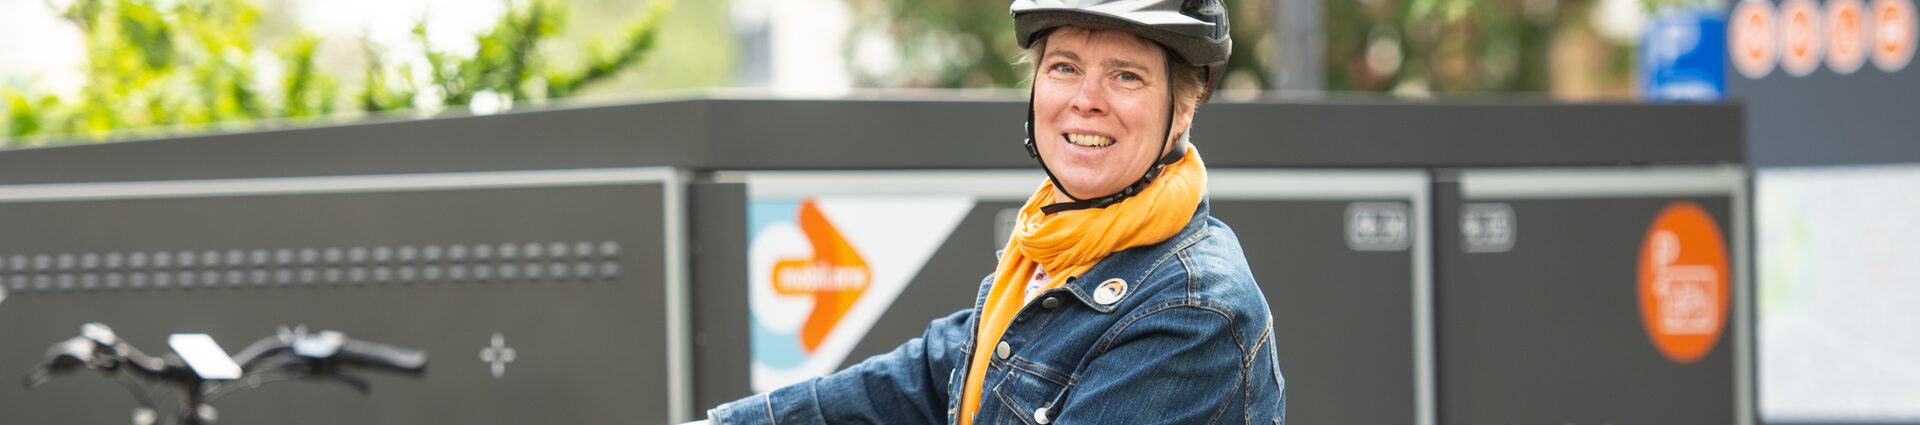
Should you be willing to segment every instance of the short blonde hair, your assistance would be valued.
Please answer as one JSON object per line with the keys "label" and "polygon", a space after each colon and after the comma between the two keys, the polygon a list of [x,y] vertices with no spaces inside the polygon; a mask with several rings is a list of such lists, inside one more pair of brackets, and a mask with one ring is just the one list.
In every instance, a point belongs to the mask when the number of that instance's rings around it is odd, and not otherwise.
{"label": "short blonde hair", "polygon": [[[1178,60],[1171,49],[1162,49],[1173,64],[1172,70],[1173,92],[1179,112],[1189,112],[1197,110],[1208,89],[1205,75],[1201,68]],[[1037,68],[1039,60],[1044,54],[1050,34],[1043,34],[1033,40],[1031,44],[1021,55],[1017,63],[1026,65],[1032,68]],[[1039,69],[1030,69],[1028,82],[1031,87],[1033,77]]]}

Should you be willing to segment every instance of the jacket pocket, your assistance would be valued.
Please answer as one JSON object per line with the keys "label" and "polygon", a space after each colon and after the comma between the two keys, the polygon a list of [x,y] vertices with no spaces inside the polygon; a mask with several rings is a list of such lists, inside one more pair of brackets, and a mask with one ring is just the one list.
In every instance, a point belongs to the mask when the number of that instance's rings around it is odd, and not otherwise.
{"label": "jacket pocket", "polygon": [[1058,408],[1055,404],[1064,399],[1063,394],[1071,387],[1058,378],[1047,376],[1017,367],[1009,369],[1007,378],[992,390],[1001,405],[997,416],[1005,419],[990,423],[1007,424],[1044,425],[1058,416]]}

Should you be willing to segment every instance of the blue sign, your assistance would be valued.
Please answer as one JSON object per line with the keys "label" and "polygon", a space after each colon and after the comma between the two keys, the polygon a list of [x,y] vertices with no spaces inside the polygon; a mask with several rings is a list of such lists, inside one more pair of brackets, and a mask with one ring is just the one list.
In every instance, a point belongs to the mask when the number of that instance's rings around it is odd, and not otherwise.
{"label": "blue sign", "polygon": [[1725,66],[1727,45],[1725,20],[1719,11],[1709,7],[1666,7],[1650,17],[1639,51],[1642,96],[1645,100],[1657,102],[1711,102],[1723,99],[1727,91]]}

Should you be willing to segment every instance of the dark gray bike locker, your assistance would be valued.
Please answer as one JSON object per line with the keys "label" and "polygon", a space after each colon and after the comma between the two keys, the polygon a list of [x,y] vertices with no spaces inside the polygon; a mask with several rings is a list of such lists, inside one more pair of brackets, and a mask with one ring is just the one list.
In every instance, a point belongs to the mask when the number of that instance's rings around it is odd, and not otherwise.
{"label": "dark gray bike locker", "polygon": [[[1754,423],[1751,280],[1747,173],[1741,168],[1723,165],[1658,165],[1633,167],[1582,167],[1444,170],[1435,190],[1436,222],[1438,345],[1442,423]],[[1702,207],[1721,234],[1731,292],[1718,340],[1701,359],[1684,364],[1663,357],[1652,341],[1642,316],[1638,277],[1643,245],[1659,213],[1681,201]],[[1472,217],[1487,211],[1502,214],[1503,244],[1480,238],[1488,224]]]}

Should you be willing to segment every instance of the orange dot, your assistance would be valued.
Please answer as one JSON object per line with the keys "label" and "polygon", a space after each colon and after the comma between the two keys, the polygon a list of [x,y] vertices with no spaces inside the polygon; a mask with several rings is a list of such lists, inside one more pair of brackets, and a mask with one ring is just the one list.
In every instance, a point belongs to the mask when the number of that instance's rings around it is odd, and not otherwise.
{"label": "orange dot", "polygon": [[1644,237],[1639,266],[1638,296],[1644,328],[1652,344],[1662,356],[1678,364],[1693,364],[1713,350],[1724,330],[1729,305],[1731,285],[1724,240],[1711,216],[1697,204],[1687,201],[1679,201],[1668,205],[1656,217]]}

